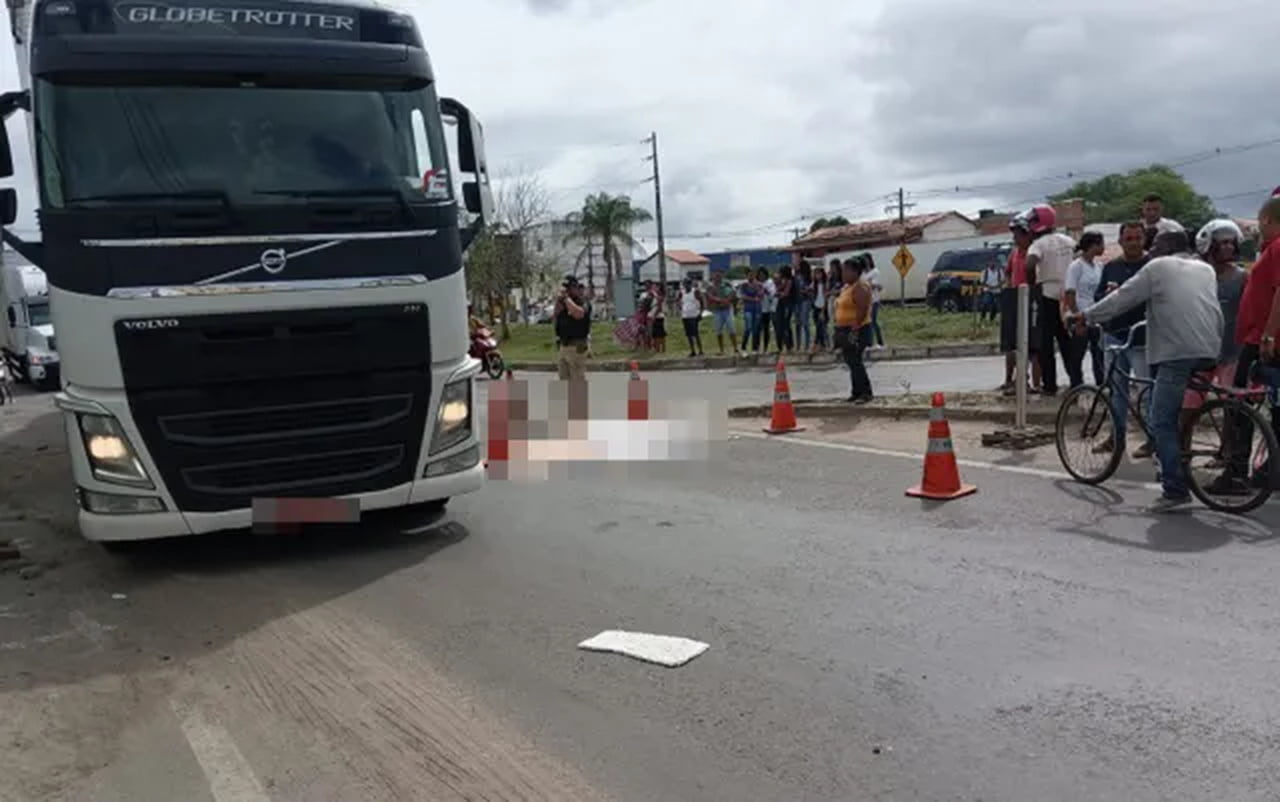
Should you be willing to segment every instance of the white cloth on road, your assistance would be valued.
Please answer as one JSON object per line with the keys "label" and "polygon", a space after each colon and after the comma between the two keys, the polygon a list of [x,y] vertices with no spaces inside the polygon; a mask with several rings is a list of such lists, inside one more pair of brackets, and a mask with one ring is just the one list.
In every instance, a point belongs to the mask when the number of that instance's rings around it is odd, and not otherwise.
{"label": "white cloth on road", "polygon": [[578,648],[589,651],[620,654],[646,662],[673,668],[683,666],[707,650],[710,644],[681,637],[667,636],[617,630],[608,630],[578,644]]}

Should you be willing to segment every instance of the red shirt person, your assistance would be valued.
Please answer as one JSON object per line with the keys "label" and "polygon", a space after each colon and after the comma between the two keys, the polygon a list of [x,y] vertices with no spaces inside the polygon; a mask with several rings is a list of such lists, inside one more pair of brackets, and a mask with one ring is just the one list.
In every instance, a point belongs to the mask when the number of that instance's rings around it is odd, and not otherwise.
{"label": "red shirt person", "polygon": [[1280,325],[1276,308],[1277,290],[1280,286],[1280,189],[1259,211],[1258,221],[1263,247],[1261,255],[1251,270],[1242,296],[1235,335],[1238,342],[1246,348],[1241,360],[1243,370],[1248,370],[1244,363],[1256,360],[1260,354],[1274,354],[1274,337]]}

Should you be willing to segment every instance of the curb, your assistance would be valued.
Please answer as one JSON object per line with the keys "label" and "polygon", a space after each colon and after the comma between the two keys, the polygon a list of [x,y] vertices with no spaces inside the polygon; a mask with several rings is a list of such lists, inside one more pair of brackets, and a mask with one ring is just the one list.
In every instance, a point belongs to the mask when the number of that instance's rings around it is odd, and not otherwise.
{"label": "curb", "polygon": [[[866,417],[898,420],[907,419],[928,420],[931,410],[931,405],[915,404],[896,406],[860,406],[837,400],[811,400],[794,400],[797,416],[819,418],[855,418]],[[991,421],[1013,424],[1014,410],[1010,407],[946,407],[946,416],[949,421]],[[744,418],[767,417],[772,413],[772,403],[731,408],[728,413],[729,418]],[[1047,409],[1027,409],[1027,420],[1029,424],[1054,424],[1056,420],[1057,406]]]}
{"label": "curb", "polygon": [[[953,343],[922,346],[889,347],[881,351],[867,351],[867,362],[908,361],[935,358],[960,358],[998,355],[998,346],[993,343]],[[773,369],[776,364],[775,356],[748,355],[740,357],[728,356],[717,356],[689,359],[637,359],[641,371],[647,372],[713,370],[745,368]],[[833,353],[810,356],[800,355],[788,360],[788,367],[800,369],[812,365],[833,366],[842,363]],[[617,372],[629,370],[631,359],[612,359],[603,361],[589,360],[588,369],[599,372]],[[551,361],[529,361],[525,362],[510,362],[506,365],[513,370],[540,372],[554,372],[557,365]]]}

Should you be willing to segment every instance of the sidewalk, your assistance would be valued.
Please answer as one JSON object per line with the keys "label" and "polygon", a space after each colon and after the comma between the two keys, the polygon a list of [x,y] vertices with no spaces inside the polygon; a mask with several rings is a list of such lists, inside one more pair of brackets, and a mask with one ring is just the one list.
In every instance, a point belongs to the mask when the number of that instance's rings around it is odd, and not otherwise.
{"label": "sidewalk", "polygon": [[[710,355],[691,359],[683,357],[656,358],[651,354],[637,354],[635,359],[643,371],[713,370],[717,369],[754,368],[771,369],[776,366],[777,356],[772,354],[733,356]],[[940,343],[926,346],[893,346],[867,352],[867,361],[876,362],[991,356],[998,353],[996,343]],[[786,361],[790,366],[843,364],[837,354],[830,353],[813,355],[802,354],[788,357]],[[588,361],[588,370],[603,372],[630,370],[631,359],[593,360]],[[513,370],[540,372],[556,370],[553,361],[517,361],[509,363],[508,367]]]}
{"label": "sidewalk", "polygon": [[[797,416],[803,419],[852,420],[868,419],[881,420],[927,420],[932,407],[932,393],[916,393],[882,396],[865,405],[853,405],[842,398],[816,398],[794,397]],[[1016,408],[1014,400],[992,392],[962,392],[944,392],[947,419],[953,421],[991,421],[1003,426],[1013,424]],[[1028,399],[1027,420],[1029,424],[1052,426],[1055,422],[1061,398],[1030,395]],[[767,417],[772,409],[772,402],[731,407],[729,415],[734,418]]]}

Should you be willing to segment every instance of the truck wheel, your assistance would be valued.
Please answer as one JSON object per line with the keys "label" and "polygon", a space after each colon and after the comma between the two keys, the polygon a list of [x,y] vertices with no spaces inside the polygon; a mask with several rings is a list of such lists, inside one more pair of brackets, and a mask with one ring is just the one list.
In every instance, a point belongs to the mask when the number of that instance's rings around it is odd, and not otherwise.
{"label": "truck wheel", "polygon": [[485,358],[485,366],[486,372],[490,379],[495,380],[501,379],[505,370],[505,364],[502,355],[498,352],[494,351],[487,354]]}
{"label": "truck wheel", "polygon": [[947,295],[940,300],[940,309],[942,312],[951,313],[959,312],[961,307],[959,299],[953,295]]}
{"label": "truck wheel", "polygon": [[132,557],[138,555],[144,551],[150,541],[142,540],[127,540],[123,541],[101,541],[100,545],[107,553],[114,557]]}

